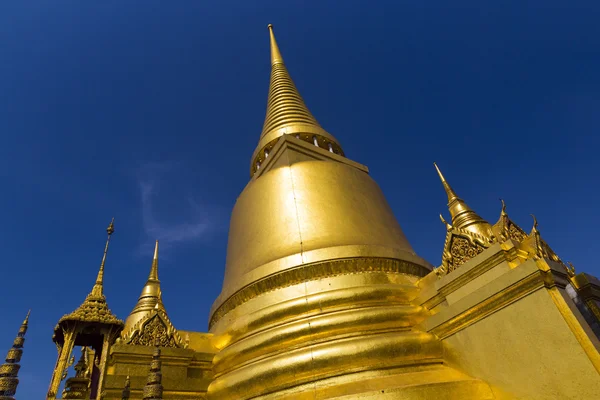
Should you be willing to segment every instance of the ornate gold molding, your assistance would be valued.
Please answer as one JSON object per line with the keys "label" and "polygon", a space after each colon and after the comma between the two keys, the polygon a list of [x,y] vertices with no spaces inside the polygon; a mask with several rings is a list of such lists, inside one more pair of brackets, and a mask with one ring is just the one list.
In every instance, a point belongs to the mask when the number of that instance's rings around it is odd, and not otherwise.
{"label": "ornate gold molding", "polygon": [[240,305],[262,294],[278,289],[305,282],[311,280],[347,274],[380,272],[387,273],[397,273],[408,274],[423,277],[431,271],[426,267],[403,260],[382,258],[350,258],[307,264],[266,277],[247,286],[235,293],[216,309],[210,318],[209,329],[220,319],[229,312]]}

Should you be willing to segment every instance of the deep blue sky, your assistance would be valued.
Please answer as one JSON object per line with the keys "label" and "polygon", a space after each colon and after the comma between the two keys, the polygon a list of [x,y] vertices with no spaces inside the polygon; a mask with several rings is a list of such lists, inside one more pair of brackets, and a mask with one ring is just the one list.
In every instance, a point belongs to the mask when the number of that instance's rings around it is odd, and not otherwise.
{"label": "deep blue sky", "polygon": [[116,229],[107,261],[105,291],[111,308],[123,320],[136,302],[149,270],[154,239],[162,240],[160,274],[167,311],[179,329],[206,330],[209,308],[219,292],[224,268],[229,212],[248,180],[250,157],[258,140],[264,117],[270,67],[267,23],[273,23],[287,67],[312,112],[324,127],[341,141],[348,157],[369,166],[417,253],[438,266],[445,233],[437,214],[446,212],[446,198],[431,162],[436,160],[457,192],[485,218],[495,223],[500,213],[500,196],[506,200],[509,214],[528,232],[535,212],[544,238],[564,260],[572,260],[578,270],[600,275],[597,262],[600,192],[598,187],[600,115],[600,1],[428,1],[260,1],[162,1],[3,1],[0,7],[0,161],[2,225],[0,236],[2,278],[0,352],[7,351],[28,308],[33,308],[20,375],[20,399],[44,397],[57,352],[50,339],[55,322],[82,302],[95,280],[105,240],[105,227],[114,215]]}

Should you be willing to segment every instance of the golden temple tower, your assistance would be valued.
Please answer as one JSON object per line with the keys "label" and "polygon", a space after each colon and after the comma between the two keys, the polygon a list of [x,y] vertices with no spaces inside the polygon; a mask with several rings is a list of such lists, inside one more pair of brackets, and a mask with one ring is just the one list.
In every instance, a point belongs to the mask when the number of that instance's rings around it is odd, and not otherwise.
{"label": "golden temple tower", "polygon": [[6,362],[0,366],[0,400],[14,400],[14,396],[16,393],[19,381],[17,377],[20,367],[19,363],[22,356],[25,337],[28,328],[28,324],[30,313],[29,311],[19,330],[12,347],[8,352],[5,360]]}
{"label": "golden temple tower", "polygon": [[125,322],[124,328],[115,343],[110,349],[110,358],[108,362],[107,375],[103,388],[106,400],[113,399],[120,399],[124,397],[123,382],[127,381],[127,393],[132,398],[141,398],[146,387],[148,372],[148,365],[152,363],[153,353],[158,345],[162,355],[161,366],[167,372],[160,383],[164,389],[164,397],[170,399],[198,399],[204,397],[212,375],[212,360],[214,353],[210,335],[206,333],[183,331],[176,329],[169,318],[163,301],[159,277],[159,244],[157,240],[155,247],[149,274],[137,302]]}
{"label": "golden temple tower", "polygon": [[68,367],[73,364],[72,351],[74,346],[83,346],[92,348],[95,355],[92,368],[91,377],[90,395],[94,400],[103,386],[110,346],[115,342],[123,327],[123,322],[113,315],[108,307],[103,291],[104,272],[107,253],[111,236],[114,232],[114,218],[106,230],[108,235],[100,267],[95,284],[83,303],[73,312],[62,317],[55,328],[53,338],[58,350],[58,356],[48,392],[47,398],[51,400],[55,399],[61,383],[66,377]]}
{"label": "golden temple tower", "polygon": [[413,302],[418,293],[417,281],[432,271],[432,266],[416,255],[401,229],[378,185],[370,178],[367,167],[345,157],[339,141],[320,126],[303,101],[287,70],[273,32],[273,27],[269,25],[271,44],[271,78],[265,123],[251,163],[251,180],[239,197],[232,213],[223,288],[211,311],[210,330],[215,336],[214,378],[207,391],[211,399],[269,399],[336,398],[342,396],[379,396],[383,393],[394,393],[402,399],[414,392],[432,399],[441,391],[452,392],[449,381],[459,394],[484,399],[491,392],[486,384],[445,366],[442,343],[436,336],[422,330],[419,325],[427,316],[427,310]]}
{"label": "golden temple tower", "polygon": [[[536,219],[529,234],[510,218],[503,201],[499,220],[491,225],[460,198],[435,165],[448,199],[449,223],[440,215],[446,230],[440,265],[436,268],[415,254],[377,183],[371,178],[367,167],[347,158],[338,139],[324,129],[309,110],[291,78],[270,25],[271,75],[265,122],[250,164],[250,181],[238,198],[232,211],[223,288],[209,315],[209,333],[175,329],[167,314],[158,277],[158,241],[149,274],[135,306],[123,325],[108,309],[101,289],[108,241],[95,287],[80,308],[59,320],[54,339],[60,351],[49,394],[52,400],[72,360],[73,345],[91,347],[89,399],[250,400],[347,400],[566,399],[579,400],[596,399],[600,390],[600,281],[562,261],[543,238]],[[81,381],[69,379],[66,390]],[[75,378],[86,369],[80,363]]]}

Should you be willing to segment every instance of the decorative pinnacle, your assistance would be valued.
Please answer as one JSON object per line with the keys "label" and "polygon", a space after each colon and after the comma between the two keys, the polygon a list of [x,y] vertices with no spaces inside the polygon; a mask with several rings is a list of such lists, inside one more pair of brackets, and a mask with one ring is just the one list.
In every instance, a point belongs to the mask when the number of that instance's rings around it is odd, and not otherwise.
{"label": "decorative pinnacle", "polygon": [[448,203],[450,203],[455,200],[459,198],[451,187],[446,180],[441,171],[435,162],[434,161],[434,165],[436,169],[448,197]]}
{"label": "decorative pinnacle", "polygon": [[92,291],[93,295],[99,296],[103,294],[103,279],[105,264],[111,236],[114,232],[114,216],[106,230],[108,235],[105,247],[103,256],[100,267],[94,287]]}
{"label": "decorative pinnacle", "polygon": [[31,309],[29,309],[25,319],[24,320],[22,324],[23,325],[27,326],[28,324],[29,319],[31,311]]}
{"label": "decorative pinnacle", "polygon": [[532,232],[538,231],[537,230],[538,226],[538,222],[534,214],[529,214],[532,216],[533,220],[533,225]]}
{"label": "decorative pinnacle", "polygon": [[448,183],[435,162],[433,162],[448,197],[448,203],[449,211],[452,217],[451,222],[453,227],[467,230],[489,238],[492,234],[491,227],[485,220],[478,215],[460,198],[457,195]]}
{"label": "decorative pinnacle", "polygon": [[500,198],[501,204],[502,204],[501,215],[507,215],[506,210],[506,205],[503,199]]}
{"label": "decorative pinnacle", "polygon": [[272,24],[269,24],[268,27],[270,35],[271,58],[271,65],[276,65],[274,64],[279,63],[283,64],[284,62],[275,38]]}
{"label": "decorative pinnacle", "polygon": [[159,242],[160,241],[156,240],[154,255],[150,273],[148,279],[149,280],[153,280],[158,281],[158,260]]}

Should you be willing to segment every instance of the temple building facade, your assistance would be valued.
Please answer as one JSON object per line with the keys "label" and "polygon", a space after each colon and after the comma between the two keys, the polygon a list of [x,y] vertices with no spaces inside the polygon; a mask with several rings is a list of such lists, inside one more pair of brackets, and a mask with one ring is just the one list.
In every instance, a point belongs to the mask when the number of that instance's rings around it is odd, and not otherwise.
{"label": "temple building facade", "polygon": [[[232,210],[222,291],[210,310],[208,332],[182,331],[171,322],[162,295],[159,277],[159,245],[157,241],[148,277],[129,316],[122,321],[110,311],[102,288],[112,274],[106,259],[115,225],[109,224],[107,242],[96,281],[79,307],[59,320],[52,338],[59,352],[46,399],[260,400],[351,399],[600,399],[600,281],[562,261],[545,240],[535,218],[527,231],[511,219],[503,201],[496,222],[488,222],[462,199],[435,165],[447,199],[450,219],[440,215],[447,237],[440,245],[441,261],[437,268],[417,255],[400,227],[384,195],[366,166],[346,157],[341,141],[324,129],[308,109],[290,77],[270,24],[271,75],[265,123],[249,164],[249,180]],[[13,356],[0,370],[0,383],[5,381],[17,388]],[[10,398],[14,390],[0,388],[0,399]]]}

